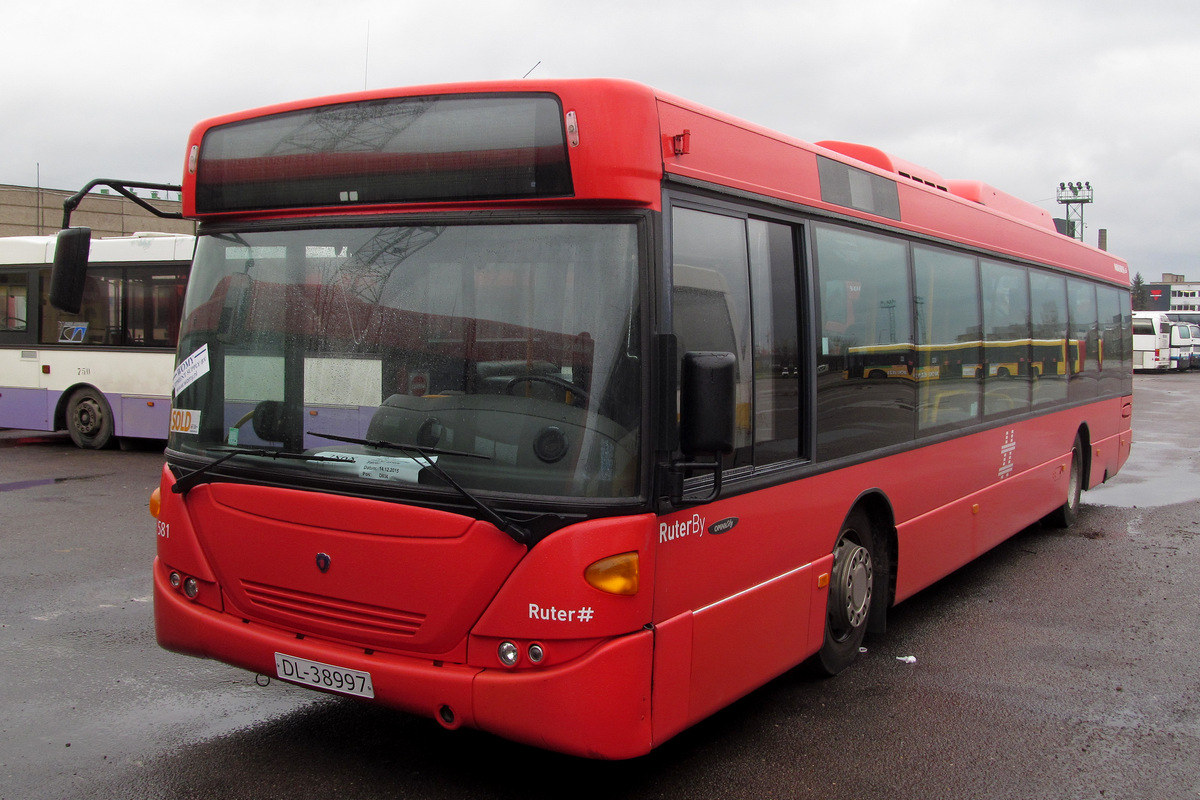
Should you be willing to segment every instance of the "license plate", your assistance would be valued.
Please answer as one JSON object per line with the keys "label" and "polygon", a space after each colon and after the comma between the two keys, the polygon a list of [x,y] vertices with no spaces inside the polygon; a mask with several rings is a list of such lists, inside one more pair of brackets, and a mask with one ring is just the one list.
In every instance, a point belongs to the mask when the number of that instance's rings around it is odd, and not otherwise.
{"label": "license plate", "polygon": [[284,680],[349,695],[368,698],[374,698],[371,673],[309,660],[276,652],[275,657],[278,678]]}

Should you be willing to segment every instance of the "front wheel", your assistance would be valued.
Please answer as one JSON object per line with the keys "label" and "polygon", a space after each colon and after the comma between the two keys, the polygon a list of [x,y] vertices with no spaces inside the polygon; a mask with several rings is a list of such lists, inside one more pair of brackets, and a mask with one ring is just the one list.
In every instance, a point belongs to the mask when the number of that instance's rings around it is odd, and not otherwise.
{"label": "front wheel", "polygon": [[101,393],[95,389],[84,388],[78,390],[71,395],[67,408],[67,427],[71,438],[77,447],[87,449],[104,449],[112,443],[114,426],[111,408]]}
{"label": "front wheel", "polygon": [[834,562],[830,580],[824,643],[812,661],[813,669],[820,675],[831,676],[838,674],[852,663],[857,656],[866,631],[875,587],[875,541],[869,518],[861,509],[856,509],[846,520],[834,550]]}

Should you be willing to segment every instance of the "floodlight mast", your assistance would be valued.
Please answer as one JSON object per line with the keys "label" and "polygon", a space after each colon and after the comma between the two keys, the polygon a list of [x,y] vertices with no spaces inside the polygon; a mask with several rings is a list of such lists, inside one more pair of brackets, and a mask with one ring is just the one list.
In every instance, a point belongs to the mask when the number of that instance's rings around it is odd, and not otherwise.
{"label": "floodlight mast", "polygon": [[1083,205],[1093,202],[1093,189],[1088,181],[1077,182],[1060,182],[1056,195],[1057,202],[1066,206],[1066,234],[1083,242],[1084,236]]}

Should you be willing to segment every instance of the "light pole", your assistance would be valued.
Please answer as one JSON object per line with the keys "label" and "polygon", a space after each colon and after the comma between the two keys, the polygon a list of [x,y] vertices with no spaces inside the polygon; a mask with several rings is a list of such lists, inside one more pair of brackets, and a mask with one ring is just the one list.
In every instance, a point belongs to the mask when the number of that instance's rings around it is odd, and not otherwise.
{"label": "light pole", "polygon": [[1081,241],[1084,239],[1083,205],[1093,202],[1093,190],[1089,182],[1060,182],[1056,195],[1057,202],[1066,206],[1066,234]]}

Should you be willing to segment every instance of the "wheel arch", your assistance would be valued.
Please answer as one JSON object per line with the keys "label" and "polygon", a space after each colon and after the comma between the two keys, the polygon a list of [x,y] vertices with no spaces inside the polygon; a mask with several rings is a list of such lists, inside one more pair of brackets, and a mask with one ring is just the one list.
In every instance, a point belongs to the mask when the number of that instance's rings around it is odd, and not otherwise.
{"label": "wheel arch", "polygon": [[861,493],[846,513],[846,521],[858,510],[863,511],[869,520],[879,553],[875,554],[875,574],[884,573],[884,581],[877,581],[877,587],[884,591],[876,591],[872,598],[867,630],[871,634],[885,633],[887,611],[894,603],[896,583],[896,569],[898,558],[898,538],[893,507],[887,495],[880,489],[875,488]]}
{"label": "wheel arch", "polygon": [[1092,481],[1092,469],[1093,455],[1090,438],[1090,430],[1086,421],[1080,423],[1079,427],[1076,434],[1080,442],[1081,448],[1081,463],[1082,488],[1087,491],[1094,485]]}

